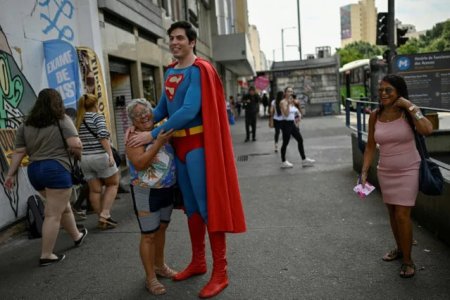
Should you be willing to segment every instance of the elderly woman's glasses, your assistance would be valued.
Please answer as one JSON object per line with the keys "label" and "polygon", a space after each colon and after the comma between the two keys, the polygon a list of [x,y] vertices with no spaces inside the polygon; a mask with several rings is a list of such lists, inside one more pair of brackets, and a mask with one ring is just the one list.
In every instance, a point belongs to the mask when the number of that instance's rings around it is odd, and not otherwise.
{"label": "elderly woman's glasses", "polygon": [[395,90],[396,89],[389,87],[385,87],[387,88],[379,88],[378,91],[379,94],[382,94],[383,92],[389,95],[390,94],[392,94]]}
{"label": "elderly woman's glasses", "polygon": [[152,113],[151,112],[149,109],[144,109],[139,112],[134,114],[134,118],[136,119],[140,119],[145,118]]}

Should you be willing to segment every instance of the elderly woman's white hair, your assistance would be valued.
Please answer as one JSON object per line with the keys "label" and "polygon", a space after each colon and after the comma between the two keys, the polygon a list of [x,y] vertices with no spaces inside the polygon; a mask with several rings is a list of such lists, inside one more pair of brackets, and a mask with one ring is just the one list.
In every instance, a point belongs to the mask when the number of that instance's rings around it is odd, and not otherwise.
{"label": "elderly woman's white hair", "polygon": [[137,99],[133,99],[127,106],[127,112],[128,118],[132,121],[133,121],[135,116],[134,117],[133,111],[134,113],[134,108],[138,105],[142,105],[146,107],[152,113],[153,113],[153,109],[151,103],[147,100],[143,98],[139,98]]}

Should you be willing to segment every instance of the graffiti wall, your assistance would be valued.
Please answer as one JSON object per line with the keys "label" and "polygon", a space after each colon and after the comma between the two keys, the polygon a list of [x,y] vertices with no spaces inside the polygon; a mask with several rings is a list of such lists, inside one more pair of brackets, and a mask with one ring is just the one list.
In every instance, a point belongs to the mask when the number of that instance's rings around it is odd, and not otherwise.
{"label": "graffiti wall", "polygon": [[[80,69],[76,47],[85,46],[92,48],[94,53],[102,53],[98,40],[100,33],[96,1],[54,0],[21,0],[19,6],[17,1],[0,0],[0,147],[0,230],[25,216],[26,200],[35,192],[28,183],[26,175],[26,167],[21,168],[18,173],[17,185],[13,191],[7,191],[2,187],[9,165],[8,159],[13,148],[15,130],[21,123],[37,99],[36,93],[44,88],[51,87],[62,91],[63,98],[73,109],[76,105],[75,101],[84,87],[79,75]],[[46,53],[44,43],[56,47],[56,52]]]}

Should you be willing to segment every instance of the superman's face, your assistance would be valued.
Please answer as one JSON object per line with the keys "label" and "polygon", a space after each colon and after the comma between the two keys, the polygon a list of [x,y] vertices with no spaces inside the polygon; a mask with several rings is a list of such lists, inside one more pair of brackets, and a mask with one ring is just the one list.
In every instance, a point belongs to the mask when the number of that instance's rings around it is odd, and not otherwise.
{"label": "superman's face", "polygon": [[180,59],[184,58],[193,53],[193,50],[195,45],[195,41],[190,42],[183,28],[175,28],[171,33],[169,37],[169,47],[172,54],[176,59]]}

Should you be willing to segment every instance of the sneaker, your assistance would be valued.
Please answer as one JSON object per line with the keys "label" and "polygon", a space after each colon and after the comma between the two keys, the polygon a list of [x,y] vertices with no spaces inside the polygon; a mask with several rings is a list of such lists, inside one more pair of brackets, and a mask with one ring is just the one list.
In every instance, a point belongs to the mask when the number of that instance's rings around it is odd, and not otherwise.
{"label": "sneaker", "polygon": [[40,259],[39,262],[40,266],[42,267],[57,263],[65,259],[65,255],[63,254],[59,255],[55,255],[58,257],[54,259]]}
{"label": "sneaker", "polygon": [[293,168],[293,164],[286,160],[287,161],[282,162],[281,167],[282,168]]}
{"label": "sneaker", "polygon": [[278,151],[278,146],[276,143],[274,146],[274,152],[277,153]]}
{"label": "sneaker", "polygon": [[302,159],[302,166],[305,167],[313,166],[315,162],[315,160],[307,157],[307,159],[306,157],[303,161]]}
{"label": "sneaker", "polygon": [[76,241],[74,241],[75,247],[78,247],[82,245],[84,240],[88,233],[88,230],[85,228],[81,230],[82,235],[80,239]]}

